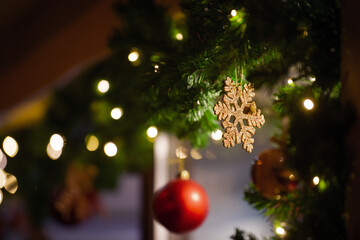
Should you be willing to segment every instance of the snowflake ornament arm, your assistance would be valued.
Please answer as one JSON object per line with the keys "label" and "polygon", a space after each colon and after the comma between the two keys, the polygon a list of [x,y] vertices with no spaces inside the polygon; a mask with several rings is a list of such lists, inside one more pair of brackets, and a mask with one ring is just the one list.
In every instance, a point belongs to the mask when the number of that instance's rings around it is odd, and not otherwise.
{"label": "snowflake ornament arm", "polygon": [[214,113],[218,116],[218,120],[222,122],[222,126],[225,130],[223,144],[227,148],[232,147],[237,144],[243,143],[243,147],[247,152],[252,153],[254,140],[251,136],[255,134],[255,127],[260,128],[265,122],[264,117],[259,109],[256,110],[256,105],[252,98],[255,96],[254,89],[251,83],[245,84],[243,89],[239,86],[235,86],[235,82],[228,77],[225,82],[224,90],[226,93],[222,99],[222,103],[220,100],[214,107]]}

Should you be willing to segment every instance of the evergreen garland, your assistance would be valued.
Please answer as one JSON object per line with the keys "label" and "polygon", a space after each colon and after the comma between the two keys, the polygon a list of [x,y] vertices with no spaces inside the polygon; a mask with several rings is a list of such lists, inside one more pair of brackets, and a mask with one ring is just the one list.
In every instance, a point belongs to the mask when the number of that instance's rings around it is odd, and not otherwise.
{"label": "evergreen garland", "polygon": [[[245,199],[253,206],[274,221],[286,222],[286,239],[346,239],[345,224],[344,191],[349,173],[344,154],[344,138],[353,118],[340,104],[341,90],[339,71],[340,55],[340,43],[339,2],[335,0],[297,0],[293,1],[279,0],[270,1],[248,0],[239,1],[231,0],[182,0],[181,11],[171,15],[162,7],[149,0],[134,0],[116,4],[115,9],[123,21],[122,29],[114,32],[109,44],[113,51],[113,56],[88,70],[54,95],[46,119],[37,126],[11,134],[19,140],[20,150],[16,161],[12,161],[7,168],[19,178],[20,193],[25,196],[35,218],[39,223],[46,212],[45,206],[51,189],[62,179],[68,162],[83,164],[95,163],[100,171],[98,187],[110,187],[114,185],[117,174],[123,170],[140,171],[150,165],[152,157],[151,143],[147,141],[145,131],[148,126],[155,125],[161,130],[173,133],[179,138],[190,140],[195,147],[205,146],[212,131],[219,127],[212,110],[216,99],[222,92],[223,81],[227,76],[236,79],[240,68],[257,89],[264,85],[278,87],[274,107],[281,117],[290,116],[290,128],[287,140],[288,158],[287,163],[296,173],[299,180],[298,189],[279,200],[265,199],[252,184],[245,192]],[[90,154],[84,147],[84,137],[90,133],[95,134],[102,144],[112,139],[118,145],[119,153],[112,159],[107,158],[99,150]],[[60,132],[67,140],[63,155],[59,161],[50,161],[46,156],[45,147],[52,132]],[[111,87],[107,94],[97,94],[96,85],[100,79],[108,79]],[[116,106],[124,108],[124,115],[118,122],[110,118],[109,111]],[[296,69],[295,84],[288,85],[278,84],[280,80],[289,76],[289,68]],[[315,104],[314,110],[306,111],[301,104],[305,98],[310,98]],[[137,62],[129,62],[127,56],[135,49],[140,54]],[[243,231],[237,230],[231,239],[245,239]],[[322,179],[318,187],[310,183],[315,175]],[[236,10],[235,17],[230,14],[232,10]],[[181,32],[182,40],[175,38]],[[315,83],[309,80],[316,76]],[[250,234],[247,239],[256,239]]]}

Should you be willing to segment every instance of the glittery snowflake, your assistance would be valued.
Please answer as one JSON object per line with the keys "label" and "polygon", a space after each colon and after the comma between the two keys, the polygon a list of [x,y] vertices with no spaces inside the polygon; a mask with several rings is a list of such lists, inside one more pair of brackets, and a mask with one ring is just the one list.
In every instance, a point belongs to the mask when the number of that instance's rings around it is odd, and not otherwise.
{"label": "glittery snowflake", "polygon": [[243,143],[243,147],[248,153],[252,152],[254,140],[251,136],[255,134],[255,127],[260,128],[265,122],[264,116],[261,114],[261,110],[257,109],[253,97],[255,96],[254,89],[251,83],[244,84],[243,88],[240,86],[236,86],[235,82],[228,77],[225,82],[224,90],[226,93],[223,97],[214,107],[214,113],[218,116],[218,120],[222,122],[222,127],[225,129],[223,144],[227,148],[232,147],[237,144]]}

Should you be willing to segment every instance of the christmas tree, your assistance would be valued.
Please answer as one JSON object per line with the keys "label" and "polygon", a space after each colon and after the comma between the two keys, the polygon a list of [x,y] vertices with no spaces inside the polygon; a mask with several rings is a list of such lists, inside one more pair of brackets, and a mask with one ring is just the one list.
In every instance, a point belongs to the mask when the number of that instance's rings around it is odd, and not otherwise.
{"label": "christmas tree", "polygon": [[[273,149],[270,158],[282,159],[281,169],[274,176],[279,184],[266,187],[272,191],[266,192],[258,181],[269,181],[253,174],[253,183],[245,191],[245,197],[248,202],[270,219],[275,226],[274,239],[346,239],[346,189],[352,169],[346,153],[346,138],[348,131],[355,121],[354,111],[341,102],[342,90],[340,79],[340,4],[337,0],[297,1],[287,1],[183,0],[180,5],[171,4],[171,8],[153,1],[143,0],[133,0],[125,3],[117,3],[114,8],[123,22],[121,29],[115,30],[109,42],[114,55],[92,67],[62,89],[58,89],[49,106],[46,117],[42,122],[32,128],[6,134],[13,136],[23,148],[16,157],[27,161],[8,164],[7,169],[17,176],[21,190],[18,194],[26,199],[35,223],[40,223],[49,210],[43,207],[55,186],[63,182],[69,166],[96,166],[99,173],[95,184],[97,188],[113,187],[118,173],[125,170],[142,171],[152,165],[152,143],[146,135],[146,129],[166,131],[174,134],[180,139],[189,140],[194,147],[204,147],[207,143],[211,133],[220,128],[213,109],[222,94],[225,81],[229,76],[240,89],[247,89],[249,81],[257,88],[265,86],[274,91],[273,105],[279,119],[283,119],[282,134],[275,135],[273,139],[279,145],[278,149]],[[256,239],[252,234],[237,230],[232,239]],[[260,154],[253,171],[260,171],[267,158]],[[108,144],[107,156],[96,150],[99,142]],[[48,161],[49,156],[54,159],[61,157],[64,161]],[[33,186],[42,190],[33,195]],[[47,145],[54,153],[44,152]],[[106,157],[112,157],[114,161],[106,161]],[[265,123],[253,123],[258,127]]]}

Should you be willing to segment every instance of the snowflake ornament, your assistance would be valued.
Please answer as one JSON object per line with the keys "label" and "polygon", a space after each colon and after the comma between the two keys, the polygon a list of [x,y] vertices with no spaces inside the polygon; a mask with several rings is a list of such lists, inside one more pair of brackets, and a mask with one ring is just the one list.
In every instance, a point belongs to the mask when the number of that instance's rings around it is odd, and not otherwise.
{"label": "snowflake ornament", "polygon": [[232,147],[237,144],[243,143],[243,147],[247,152],[252,153],[254,140],[251,136],[255,134],[255,127],[260,128],[265,122],[264,114],[263,116],[260,109],[256,109],[256,105],[252,98],[255,96],[253,85],[251,83],[245,84],[244,83],[243,90],[241,86],[236,86],[235,82],[230,78],[228,77],[225,82],[224,90],[226,93],[222,99],[222,103],[220,100],[214,107],[214,113],[218,116],[218,120],[222,122],[222,127],[225,129],[223,144],[227,148]]}

